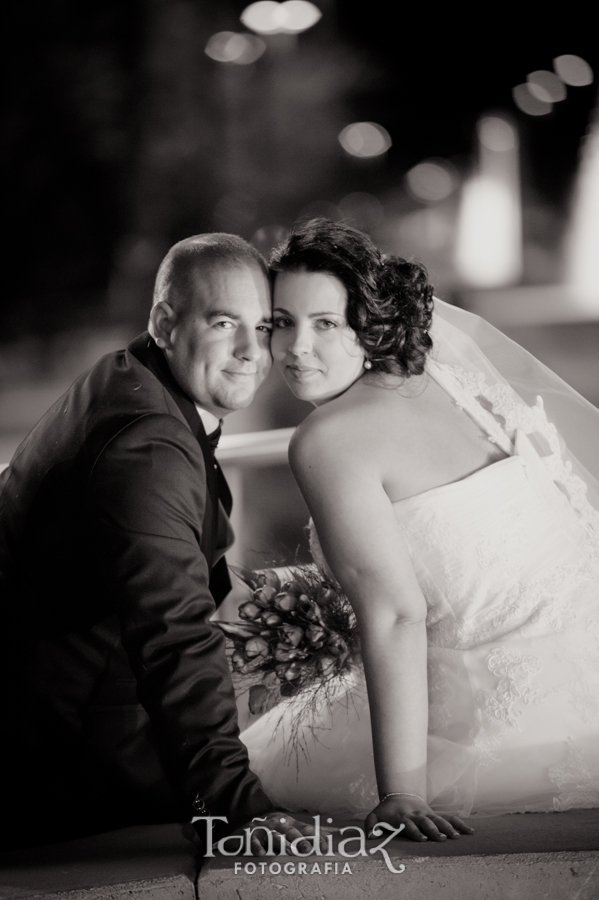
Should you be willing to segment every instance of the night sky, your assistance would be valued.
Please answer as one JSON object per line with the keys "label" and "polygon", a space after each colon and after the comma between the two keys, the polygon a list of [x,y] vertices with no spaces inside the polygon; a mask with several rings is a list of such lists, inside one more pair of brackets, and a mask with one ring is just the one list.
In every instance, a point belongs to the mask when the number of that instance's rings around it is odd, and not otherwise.
{"label": "night sky", "polygon": [[[216,30],[242,30],[237,18],[245,3],[191,0],[34,0],[26,4],[12,4],[5,16],[2,140],[4,217],[6,221],[4,290],[0,318],[5,340],[31,330],[58,330],[72,320],[100,322],[112,314],[105,300],[123,234],[131,230],[135,190],[139,191],[143,128],[147,128],[150,21],[175,5],[183,15],[192,15],[197,33],[197,56],[191,62],[196,93],[190,101],[216,115],[212,91],[213,65],[203,54],[204,41]],[[333,48],[355,67],[355,76],[337,98],[352,119],[379,121],[390,133],[394,141],[384,165],[360,176],[366,188],[378,194],[399,181],[412,165],[429,157],[450,158],[458,168],[470,165],[475,121],[484,112],[508,113],[519,126],[523,150],[524,197],[540,198],[558,215],[564,215],[581,144],[595,104],[596,86],[569,89],[568,98],[548,116],[531,118],[514,107],[510,91],[533,69],[551,69],[553,57],[566,53],[581,55],[599,72],[599,56],[595,28],[569,4],[560,15],[543,12],[539,4],[515,7],[483,5],[475,17],[450,4],[441,11],[421,3],[408,7],[375,0],[361,2],[318,3],[324,14],[320,24],[300,38],[300,50],[326,60]],[[165,217],[165,246],[187,232],[211,228],[213,152],[208,144],[199,150],[193,178],[192,214]],[[336,185],[340,191],[351,182],[352,172],[345,161],[339,161]],[[270,202],[262,190],[258,220],[267,216]],[[293,218],[290,200],[282,215]],[[172,188],[185,196],[185,185]],[[398,22],[390,22],[390,7]]]}

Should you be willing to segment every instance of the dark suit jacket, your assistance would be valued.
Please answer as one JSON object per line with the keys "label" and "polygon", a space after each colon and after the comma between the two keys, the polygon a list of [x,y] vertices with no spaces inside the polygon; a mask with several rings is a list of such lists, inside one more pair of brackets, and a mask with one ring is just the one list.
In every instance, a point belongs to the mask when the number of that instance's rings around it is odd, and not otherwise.
{"label": "dark suit jacket", "polygon": [[239,740],[234,696],[221,632],[208,619],[231,586],[222,554],[226,543],[230,497],[224,478],[214,461],[197,410],[173,380],[162,354],[146,333],[123,351],[107,355],[51,408],[17,450],[9,469],[0,476],[0,590],[4,641],[0,660],[4,759],[1,768],[5,824],[8,811],[19,842],[37,839],[30,819],[45,820],[46,839],[140,822],[188,819],[192,800],[199,794],[212,815],[227,815],[233,828],[272,807],[248,767],[247,752]]}

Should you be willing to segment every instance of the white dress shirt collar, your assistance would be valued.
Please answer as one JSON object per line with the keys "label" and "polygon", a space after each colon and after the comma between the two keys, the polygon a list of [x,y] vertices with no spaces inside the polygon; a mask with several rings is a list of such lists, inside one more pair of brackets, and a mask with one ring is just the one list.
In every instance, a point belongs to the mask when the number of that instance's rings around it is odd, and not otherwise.
{"label": "white dress shirt collar", "polygon": [[195,404],[198,413],[202,421],[207,435],[208,435],[215,431],[221,424],[222,420],[220,420],[213,414],[200,407],[199,405]]}

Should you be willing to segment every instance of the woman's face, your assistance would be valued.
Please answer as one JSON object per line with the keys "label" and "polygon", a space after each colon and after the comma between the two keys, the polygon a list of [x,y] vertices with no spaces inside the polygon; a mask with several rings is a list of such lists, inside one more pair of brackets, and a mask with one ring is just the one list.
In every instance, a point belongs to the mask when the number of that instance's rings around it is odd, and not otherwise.
{"label": "woman's face", "polygon": [[341,281],[329,273],[301,271],[277,273],[274,289],[272,355],[287,384],[295,396],[319,406],[343,393],[363,374],[365,354],[346,318],[347,292]]}

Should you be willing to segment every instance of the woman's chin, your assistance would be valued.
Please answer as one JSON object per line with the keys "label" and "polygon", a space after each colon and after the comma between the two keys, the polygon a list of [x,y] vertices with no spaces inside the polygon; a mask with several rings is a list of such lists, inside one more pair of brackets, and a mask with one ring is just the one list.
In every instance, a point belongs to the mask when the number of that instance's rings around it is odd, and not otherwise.
{"label": "woman's chin", "polygon": [[325,399],[321,398],[318,393],[304,386],[296,384],[289,384],[287,381],[287,386],[291,392],[297,399],[317,405]]}
{"label": "woman's chin", "polygon": [[298,399],[311,404],[317,407],[321,406],[341,395],[351,386],[351,384],[336,390],[329,389],[327,390],[319,390],[313,385],[298,383],[294,381],[291,382],[285,379],[286,384],[292,394]]}

